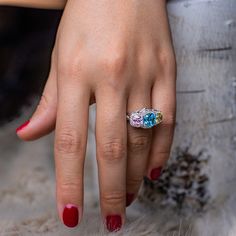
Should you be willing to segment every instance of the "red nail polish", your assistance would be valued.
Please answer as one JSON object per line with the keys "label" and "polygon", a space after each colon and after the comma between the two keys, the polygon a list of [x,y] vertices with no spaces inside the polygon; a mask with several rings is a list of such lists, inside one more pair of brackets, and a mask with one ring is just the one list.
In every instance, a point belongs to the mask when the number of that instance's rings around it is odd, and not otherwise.
{"label": "red nail polish", "polygon": [[16,133],[20,131],[26,127],[30,122],[30,120],[27,121],[16,129]]}
{"label": "red nail polish", "polygon": [[156,180],[160,177],[162,169],[162,167],[157,167],[159,168],[156,168],[152,170],[150,175],[151,179],[152,180]]}
{"label": "red nail polish", "polygon": [[78,209],[75,205],[69,204],[67,204],[64,209],[63,214],[63,221],[65,225],[69,227],[73,227],[77,226],[79,219],[79,213]]}
{"label": "red nail polish", "polygon": [[106,224],[108,231],[112,232],[120,230],[122,225],[122,220],[120,215],[110,215],[106,217]]}
{"label": "red nail polish", "polygon": [[126,196],[126,207],[127,207],[133,202],[134,198],[134,194],[127,193]]}

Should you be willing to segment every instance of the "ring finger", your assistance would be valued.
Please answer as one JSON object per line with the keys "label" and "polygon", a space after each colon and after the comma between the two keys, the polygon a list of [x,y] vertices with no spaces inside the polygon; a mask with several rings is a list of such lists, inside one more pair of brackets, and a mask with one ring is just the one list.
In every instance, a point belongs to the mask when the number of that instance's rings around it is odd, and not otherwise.
{"label": "ring finger", "polygon": [[[136,196],[141,185],[146,168],[147,161],[151,143],[151,139],[152,133],[151,129],[144,129],[132,127],[129,123],[128,125],[128,148],[127,155],[128,153],[127,168],[127,185],[126,202],[126,206],[130,205]],[[150,98],[150,92],[151,88],[146,88],[140,89],[140,86],[139,89],[140,90],[131,92],[129,99],[128,106],[128,112],[136,111],[142,108],[149,108],[151,103]]]}

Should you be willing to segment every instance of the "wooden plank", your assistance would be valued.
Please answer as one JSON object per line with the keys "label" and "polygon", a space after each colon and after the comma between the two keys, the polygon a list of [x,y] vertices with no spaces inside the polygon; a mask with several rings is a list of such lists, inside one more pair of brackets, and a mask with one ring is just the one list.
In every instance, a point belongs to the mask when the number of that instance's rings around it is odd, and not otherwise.
{"label": "wooden plank", "polygon": [[[223,194],[230,184],[230,180],[236,177],[235,169],[236,163],[236,0],[197,0],[189,0],[175,1],[173,0],[168,2],[168,8],[169,16],[177,60],[178,70],[177,93],[177,120],[173,151],[178,147],[190,147],[190,152],[195,153],[201,150],[206,150],[212,160],[207,168],[211,170],[210,179],[211,179],[210,190],[214,195]],[[224,184],[218,185],[220,177]]]}

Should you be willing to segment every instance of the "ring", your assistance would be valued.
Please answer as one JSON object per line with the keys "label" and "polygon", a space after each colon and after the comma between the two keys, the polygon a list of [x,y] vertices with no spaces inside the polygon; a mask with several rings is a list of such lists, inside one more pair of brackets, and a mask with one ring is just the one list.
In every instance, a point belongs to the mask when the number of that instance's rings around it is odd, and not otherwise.
{"label": "ring", "polygon": [[127,114],[127,119],[132,127],[141,128],[148,129],[146,128],[151,128],[157,125],[162,122],[163,118],[161,111],[154,109],[143,108],[141,109],[131,113]]}

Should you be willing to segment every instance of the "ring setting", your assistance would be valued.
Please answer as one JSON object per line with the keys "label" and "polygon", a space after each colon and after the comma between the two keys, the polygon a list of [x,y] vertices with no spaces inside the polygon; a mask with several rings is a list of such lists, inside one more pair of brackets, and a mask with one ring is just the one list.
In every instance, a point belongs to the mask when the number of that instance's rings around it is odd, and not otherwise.
{"label": "ring setting", "polygon": [[138,110],[127,115],[127,119],[132,127],[148,129],[149,128],[151,128],[157,125],[162,122],[163,118],[161,111],[154,109],[143,108],[139,110]]}

